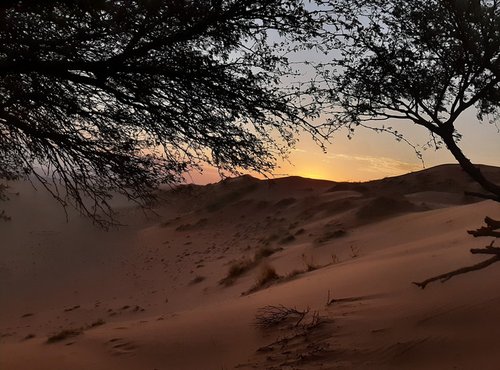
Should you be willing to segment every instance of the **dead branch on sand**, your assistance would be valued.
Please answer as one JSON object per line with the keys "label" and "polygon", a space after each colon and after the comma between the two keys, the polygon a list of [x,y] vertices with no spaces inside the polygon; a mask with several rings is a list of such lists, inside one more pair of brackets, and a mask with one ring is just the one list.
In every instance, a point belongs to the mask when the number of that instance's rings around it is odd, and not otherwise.
{"label": "dead branch on sand", "polygon": [[[455,276],[466,273],[483,269],[500,260],[500,247],[494,247],[494,239],[489,245],[483,248],[473,248],[469,251],[473,254],[486,254],[493,255],[493,257],[473,265],[464,267],[442,274],[432,277],[421,282],[412,282],[417,286],[423,289],[430,283],[437,281],[445,282]],[[496,231],[500,228],[500,221],[487,217],[485,219],[486,226],[483,226],[475,230],[466,231],[475,237],[484,237],[482,236],[500,238],[500,231]]]}
{"label": "dead branch on sand", "polygon": [[276,306],[272,305],[268,305],[258,309],[255,320],[257,326],[264,328],[267,328],[275,326],[292,319],[296,319],[297,320],[294,326],[298,326],[302,322],[304,318],[309,312],[309,308],[302,311],[292,308],[281,305]]}

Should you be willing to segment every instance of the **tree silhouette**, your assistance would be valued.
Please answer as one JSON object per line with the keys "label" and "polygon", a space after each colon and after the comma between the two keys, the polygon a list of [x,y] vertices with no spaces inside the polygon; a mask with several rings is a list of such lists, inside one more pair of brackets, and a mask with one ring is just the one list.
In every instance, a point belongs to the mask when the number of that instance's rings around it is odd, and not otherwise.
{"label": "tree silhouette", "polygon": [[111,212],[107,201],[111,192],[120,192],[137,201],[148,201],[152,191],[159,183],[176,184],[185,172],[206,163],[216,166],[220,171],[253,170],[264,172],[272,169],[275,159],[294,143],[293,134],[302,129],[321,137],[320,131],[305,120],[313,111],[297,98],[297,91],[280,87],[281,78],[292,72],[286,56],[286,45],[298,45],[321,32],[323,19],[320,12],[308,11],[300,0],[248,1],[244,0],[127,0],[31,1],[11,0],[0,5],[0,180],[35,176],[63,205],[72,204],[99,222],[106,222],[102,215]]}
{"label": "tree silhouette", "polygon": [[421,126],[428,130],[432,138],[431,143],[438,146],[444,144],[466,172],[485,189],[484,197],[500,200],[500,186],[486,179],[464,154],[458,145],[460,136],[455,127],[457,119],[467,110],[476,107],[479,120],[498,119],[500,104],[500,7],[497,2],[456,0],[392,0],[388,1],[370,0],[340,1],[335,1],[340,36],[335,39],[335,47],[341,51],[340,57],[329,64],[324,64],[322,72],[329,87],[325,91],[326,101],[341,109],[334,114],[331,124],[336,127],[347,127],[352,130],[359,126],[371,127],[377,130],[391,132],[399,138],[404,138],[396,128],[383,123],[389,121],[391,126],[409,123]]}
{"label": "tree silhouette", "polygon": [[[467,110],[476,109],[478,121],[497,122],[500,111],[500,2],[482,0],[335,0],[334,4],[336,15],[337,33],[333,39],[333,45],[341,54],[331,62],[321,65],[321,72],[328,87],[323,90],[325,102],[335,108],[330,123],[334,129],[346,127],[352,132],[358,126],[391,133],[401,140],[406,140],[398,127],[409,123],[425,128],[431,136],[430,146],[446,146],[466,173],[482,186],[484,193],[474,195],[500,202],[500,187],[484,176],[479,168],[468,159],[459,146],[461,135],[456,129],[457,119]],[[496,255],[486,263],[482,263],[439,276],[417,284],[423,288],[431,281],[448,279],[458,274],[485,267],[499,260],[500,251],[491,244],[488,248],[471,252]],[[489,231],[482,235],[496,236],[499,222],[486,218],[487,226],[481,229]],[[480,236],[482,232],[472,231],[473,235]]]}

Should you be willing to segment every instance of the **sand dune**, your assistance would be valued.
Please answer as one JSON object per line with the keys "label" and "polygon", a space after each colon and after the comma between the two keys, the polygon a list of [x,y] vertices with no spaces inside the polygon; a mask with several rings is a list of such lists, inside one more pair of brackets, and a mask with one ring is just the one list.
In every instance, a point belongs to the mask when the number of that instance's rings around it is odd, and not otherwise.
{"label": "sand dune", "polygon": [[[500,343],[500,294],[498,287],[500,264],[421,289],[410,283],[484,259],[469,253],[469,248],[485,246],[490,240],[475,239],[464,231],[479,227],[485,215],[500,218],[500,204],[463,196],[464,190],[479,190],[457,166],[446,165],[399,177],[364,183],[339,183],[295,177],[260,181],[247,175],[206,186],[185,185],[171,191],[162,191],[154,214],[121,204],[118,209],[119,217],[128,226],[106,232],[95,228],[89,221],[71,212],[69,224],[60,208],[44,192],[36,192],[27,184],[13,184],[11,200],[1,204],[13,220],[0,223],[0,370],[29,369],[54,370],[79,369],[411,369],[497,369],[500,356],[495,350]],[[500,169],[484,166],[483,171],[500,183]]]}

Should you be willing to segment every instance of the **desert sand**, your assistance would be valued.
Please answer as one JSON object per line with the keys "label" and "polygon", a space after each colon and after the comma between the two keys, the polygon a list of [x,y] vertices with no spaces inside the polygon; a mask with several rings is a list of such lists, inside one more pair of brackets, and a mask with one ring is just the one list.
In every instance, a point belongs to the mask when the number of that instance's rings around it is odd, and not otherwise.
{"label": "desert sand", "polygon": [[[78,370],[289,369],[500,369],[500,262],[483,270],[454,277],[445,283],[436,282],[421,290],[412,282],[484,260],[485,256],[469,254],[469,249],[486,246],[492,238],[475,238],[465,232],[480,227],[486,215],[500,219],[500,204],[464,196],[464,190],[480,190],[456,165],[444,165],[397,177],[363,183],[340,183],[293,177],[265,180],[244,176],[205,186],[188,185],[159,193],[160,201],[147,213],[133,205],[118,204],[118,220],[127,225],[107,231],[94,227],[91,222],[70,210],[68,222],[62,209],[47,194],[24,183],[11,184],[10,200],[1,204],[12,220],[0,223],[0,370]],[[482,167],[495,182],[500,182],[500,168]]]}

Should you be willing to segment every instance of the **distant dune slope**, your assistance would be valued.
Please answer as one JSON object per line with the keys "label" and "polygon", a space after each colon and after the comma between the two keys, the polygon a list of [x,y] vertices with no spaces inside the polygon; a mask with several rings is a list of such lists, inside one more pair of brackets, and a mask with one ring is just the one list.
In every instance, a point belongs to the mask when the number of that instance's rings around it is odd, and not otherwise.
{"label": "distant dune slope", "polygon": [[[10,201],[0,204],[13,219],[0,225],[0,369],[80,370],[210,369],[496,369],[500,359],[497,349],[500,344],[500,294],[498,287],[500,264],[452,279],[445,284],[437,283],[422,291],[410,283],[436,274],[485,259],[468,251],[490,242],[473,238],[464,231],[481,226],[485,214],[500,219],[500,204],[465,196],[463,192],[481,190],[455,165],[443,165],[406,175],[363,183],[343,183],[294,177],[265,180],[244,176],[205,186],[187,185],[159,193],[160,200],[151,213],[120,203],[117,216],[126,226],[104,232],[71,211],[69,224],[63,211],[48,195],[25,184],[12,184]],[[500,182],[500,168],[482,166],[482,171],[494,181]]]}

